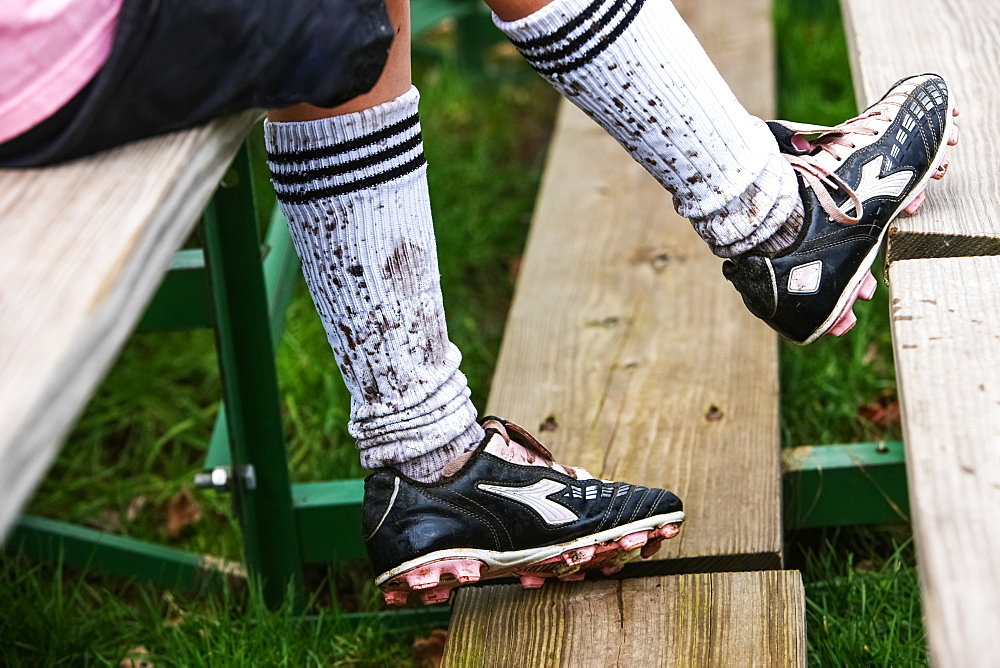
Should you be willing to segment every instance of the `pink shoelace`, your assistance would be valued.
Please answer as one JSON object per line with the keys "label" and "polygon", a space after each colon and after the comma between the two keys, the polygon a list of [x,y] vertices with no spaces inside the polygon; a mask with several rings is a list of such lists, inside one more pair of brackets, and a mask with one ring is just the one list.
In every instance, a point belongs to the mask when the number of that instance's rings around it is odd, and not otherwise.
{"label": "pink shoelace", "polygon": [[[842,151],[856,149],[856,144],[851,140],[850,135],[877,136],[880,130],[861,124],[874,118],[885,117],[890,123],[895,114],[890,107],[902,107],[902,101],[894,101],[892,97],[902,97],[904,101],[909,94],[899,91],[889,96],[860,115],[835,126],[795,125],[796,132],[792,140],[795,147],[801,150],[819,149],[839,161],[843,160]],[[818,155],[797,155],[783,154],[794,170],[801,174],[804,182],[814,191],[821,206],[831,219],[842,224],[855,224],[860,221],[863,211],[861,200],[853,189],[834,173],[823,168],[817,162]],[[855,215],[849,215],[834,202],[831,191],[842,190],[852,203]],[[805,135],[818,135],[810,141]]]}

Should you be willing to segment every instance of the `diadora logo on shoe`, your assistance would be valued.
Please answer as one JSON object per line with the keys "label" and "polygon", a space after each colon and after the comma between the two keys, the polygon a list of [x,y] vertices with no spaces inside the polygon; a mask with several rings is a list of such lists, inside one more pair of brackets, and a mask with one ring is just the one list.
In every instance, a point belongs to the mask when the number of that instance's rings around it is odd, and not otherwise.
{"label": "diadora logo on shoe", "polygon": [[567,507],[548,498],[552,494],[560,492],[566,489],[566,485],[550,479],[543,479],[531,485],[523,487],[510,487],[480,483],[476,486],[481,490],[512,500],[528,507],[537,512],[548,525],[553,526],[565,524],[575,521],[579,516]]}
{"label": "diadora logo on shoe", "polygon": [[[866,162],[861,169],[861,178],[859,184],[854,190],[862,204],[871,199],[878,197],[889,197],[898,198],[908,187],[915,173],[913,169],[904,169],[885,176],[881,176],[884,157],[879,155]],[[855,208],[853,202],[849,199],[843,213],[850,214]]]}

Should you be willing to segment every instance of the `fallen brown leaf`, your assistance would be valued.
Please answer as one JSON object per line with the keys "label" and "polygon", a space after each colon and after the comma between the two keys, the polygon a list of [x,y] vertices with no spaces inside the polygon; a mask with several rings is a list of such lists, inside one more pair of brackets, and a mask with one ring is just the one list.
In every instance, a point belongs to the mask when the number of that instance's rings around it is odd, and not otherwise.
{"label": "fallen brown leaf", "polygon": [[162,531],[167,537],[175,538],[186,528],[200,520],[202,516],[200,507],[187,489],[183,489],[172,497],[167,504],[167,519]]}
{"label": "fallen brown leaf", "polygon": [[144,646],[138,646],[128,651],[125,658],[120,662],[119,666],[126,668],[154,668],[154,664],[144,658],[149,654]]}
{"label": "fallen brown leaf", "polygon": [[145,505],[147,500],[145,496],[141,496],[131,499],[125,515],[127,521],[132,522],[136,520],[139,514]]}
{"label": "fallen brown leaf", "polygon": [[448,631],[439,629],[434,631],[426,638],[418,638],[414,640],[413,645],[414,654],[424,665],[433,668],[440,668],[443,658],[443,654]]}
{"label": "fallen brown leaf", "polygon": [[890,426],[899,426],[901,423],[900,411],[898,403],[894,397],[882,397],[877,401],[867,405],[859,406],[858,411],[859,416],[884,430]]}

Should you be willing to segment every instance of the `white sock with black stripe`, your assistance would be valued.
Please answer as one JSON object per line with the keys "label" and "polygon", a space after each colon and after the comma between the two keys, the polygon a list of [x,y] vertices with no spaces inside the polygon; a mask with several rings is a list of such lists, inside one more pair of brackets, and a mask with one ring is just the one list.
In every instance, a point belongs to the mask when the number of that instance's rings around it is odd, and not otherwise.
{"label": "white sock with black stripe", "polygon": [[290,228],[308,286],[352,398],[350,433],[356,438],[364,467],[390,466],[417,480],[437,480],[445,463],[478,445],[484,436],[471,403],[465,377],[459,370],[461,355],[447,336],[417,108],[420,95],[413,89],[395,100],[357,113],[306,122],[266,123],[265,133],[272,180]]}
{"label": "white sock with black stripe", "polygon": [[794,240],[802,221],[802,204],[794,171],[780,155],[776,143],[764,122],[746,113],[670,1],[664,0],[555,0],[524,19],[508,22],[493,18],[534,68],[552,83],[557,90],[598,122],[673,195],[677,212],[688,218],[715,254],[729,258],[751,249],[780,250]]}

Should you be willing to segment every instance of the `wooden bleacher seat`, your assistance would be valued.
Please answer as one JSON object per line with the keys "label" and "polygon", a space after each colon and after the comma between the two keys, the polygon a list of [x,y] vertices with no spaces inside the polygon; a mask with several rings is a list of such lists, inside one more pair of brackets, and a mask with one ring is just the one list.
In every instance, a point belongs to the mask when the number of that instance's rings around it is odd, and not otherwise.
{"label": "wooden bleacher seat", "polygon": [[[752,665],[805,665],[804,596],[799,573],[776,570],[782,568],[776,335],[747,312],[737,292],[721,277],[721,260],[712,256],[687,222],[674,212],[669,195],[591,120],[566,103],[559,116],[487,410],[535,430],[560,461],[584,467],[602,477],[674,490],[684,499],[687,518],[680,537],[666,542],[657,559],[630,573],[698,573],[613,582],[597,581],[550,585],[537,592],[502,586],[457,590],[446,665]],[[767,0],[685,1],[675,3],[747,108],[765,118],[773,113],[774,90],[771,21]]]}
{"label": "wooden bleacher seat", "polygon": [[[522,590],[518,585],[495,585],[473,589],[456,604],[443,663],[448,668],[502,668],[512,666],[554,666],[607,668],[615,666],[805,666],[804,597],[800,576],[795,571],[759,571],[755,572],[690,574],[595,582],[587,586],[554,584],[537,591]],[[503,615],[487,615],[493,608],[503,611]]]}
{"label": "wooden bleacher seat", "polygon": [[247,112],[195,129],[140,142],[60,166],[38,170],[0,170],[0,442],[0,542],[56,454],[61,441],[139,319],[179,247],[183,244],[259,113]]}
{"label": "wooden bleacher seat", "polygon": [[888,236],[887,269],[896,367],[902,411],[911,510],[931,656],[935,666],[996,666],[995,650],[1000,622],[1000,535],[995,528],[1000,499],[1000,241],[1000,159],[990,135],[1000,124],[1000,70],[996,67],[1000,6],[993,2],[957,0],[946,5],[926,0],[843,1],[858,103],[876,99],[901,76],[930,71],[943,76],[958,99],[962,139],[949,154],[952,166],[947,178],[928,189],[927,202],[915,217],[899,219]]}

